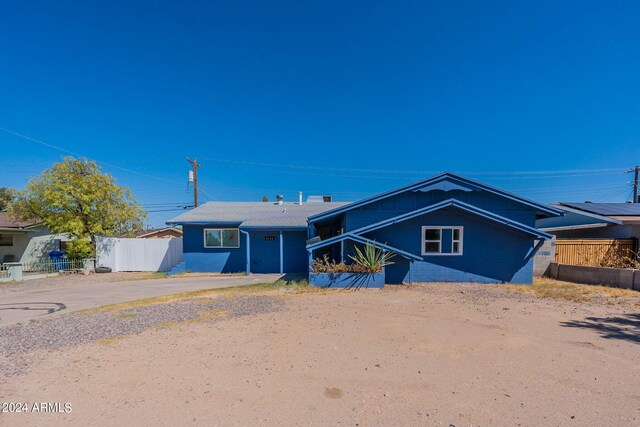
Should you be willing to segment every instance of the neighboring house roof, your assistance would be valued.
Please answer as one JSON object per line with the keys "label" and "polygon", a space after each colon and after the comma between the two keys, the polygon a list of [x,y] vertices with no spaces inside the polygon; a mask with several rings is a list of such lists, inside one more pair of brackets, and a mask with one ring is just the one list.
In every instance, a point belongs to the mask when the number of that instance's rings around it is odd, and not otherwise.
{"label": "neighboring house roof", "polygon": [[[495,222],[529,235],[541,239],[550,239],[554,236],[526,225],[488,211],[481,209],[469,204],[453,199],[449,199],[395,217],[389,218],[379,222],[365,226],[355,230],[317,242],[308,245],[307,249],[312,250],[342,241],[346,239],[352,239],[357,236],[408,220],[428,213],[440,210],[444,208],[453,207],[478,216],[490,221]],[[389,248],[389,249],[397,253],[397,249]]]}
{"label": "neighboring house roof", "polygon": [[457,190],[464,191],[476,191],[480,190],[495,194],[525,205],[529,206],[535,209],[538,218],[561,216],[563,212],[556,208],[535,202],[485,184],[448,172],[446,172],[430,178],[392,190],[342,206],[332,210],[311,216],[308,221],[312,222],[338,215],[349,210],[370,204],[407,191],[424,192],[436,190],[447,191]]}
{"label": "neighboring house roof", "polygon": [[565,212],[565,216],[562,220],[546,219],[538,220],[536,224],[538,228],[550,231],[559,231],[575,229],[574,226],[581,225],[581,228],[594,228],[606,226],[625,225],[636,225],[640,224],[640,204],[626,203],[594,203],[562,202],[553,206]]}
{"label": "neighboring house roof", "polygon": [[38,221],[19,221],[12,218],[8,213],[4,212],[0,212],[0,229],[14,229],[19,230],[31,227],[41,223]]}
{"label": "neighboring house roof", "polygon": [[307,217],[343,206],[348,203],[342,202],[306,203],[301,204],[286,202],[280,205],[272,202],[208,202],[200,206],[182,214],[168,221],[167,224],[221,224],[238,225],[244,228],[267,228],[271,227],[284,228],[307,228]]}
{"label": "neighboring house roof", "polygon": [[624,223],[618,219],[606,216],[583,211],[563,205],[559,204],[553,206],[565,212],[565,215],[561,218],[547,218],[536,220],[536,227],[541,230],[548,232],[566,231],[584,229],[600,228],[615,225],[620,225]]}
{"label": "neighboring house roof", "polygon": [[621,216],[640,216],[640,203],[587,203],[565,202],[559,203],[560,207],[567,207],[594,214],[612,217]]}
{"label": "neighboring house roof", "polygon": [[142,230],[137,232],[132,236],[128,234],[124,234],[118,237],[120,237],[148,238],[156,236],[154,235],[172,234],[176,234],[180,236],[183,234],[182,230],[174,227],[164,227],[162,228],[153,228]]}
{"label": "neighboring house roof", "polygon": [[183,232],[179,229],[174,227],[165,227],[163,228],[149,229],[136,233],[136,238],[145,238],[152,237],[156,235],[170,234],[174,234],[182,236]]}

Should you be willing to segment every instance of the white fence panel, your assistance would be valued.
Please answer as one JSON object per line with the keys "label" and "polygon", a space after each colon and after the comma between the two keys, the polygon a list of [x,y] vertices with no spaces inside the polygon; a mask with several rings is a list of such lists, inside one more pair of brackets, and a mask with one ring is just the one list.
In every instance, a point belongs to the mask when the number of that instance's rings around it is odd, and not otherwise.
{"label": "white fence panel", "polygon": [[103,238],[97,239],[96,252],[97,262],[99,266],[109,267],[114,271],[168,271],[182,261],[182,238],[160,239],[112,238]]}

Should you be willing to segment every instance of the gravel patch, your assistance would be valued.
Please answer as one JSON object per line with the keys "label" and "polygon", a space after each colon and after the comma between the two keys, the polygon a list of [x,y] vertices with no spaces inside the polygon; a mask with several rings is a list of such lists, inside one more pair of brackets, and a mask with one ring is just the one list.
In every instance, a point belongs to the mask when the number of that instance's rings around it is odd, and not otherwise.
{"label": "gravel patch", "polygon": [[279,297],[251,295],[217,299],[205,298],[194,298],[163,304],[152,305],[128,310],[70,314],[43,320],[34,321],[23,324],[12,325],[0,328],[0,378],[14,376],[23,373],[27,366],[25,355],[36,350],[52,350],[89,343],[97,340],[139,334],[149,328],[173,322],[182,322],[201,318],[205,321],[212,322],[226,318],[279,311],[284,309],[284,301]]}

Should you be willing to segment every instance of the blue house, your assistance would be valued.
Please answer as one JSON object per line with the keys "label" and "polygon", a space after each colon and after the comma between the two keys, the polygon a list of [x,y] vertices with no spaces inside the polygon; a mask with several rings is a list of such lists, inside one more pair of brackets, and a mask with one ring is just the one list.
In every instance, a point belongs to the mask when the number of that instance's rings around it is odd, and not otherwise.
{"label": "blue house", "polygon": [[428,179],[352,203],[231,203],[209,202],[168,222],[183,225],[185,268],[191,271],[212,271],[221,272],[244,271],[256,273],[277,272],[307,272],[314,258],[326,256],[337,261],[348,261],[354,246],[370,243],[381,249],[395,254],[392,265],[385,267],[385,283],[449,281],[528,284],[532,283],[533,257],[544,241],[553,236],[535,228],[536,219],[563,215],[561,211],[452,173],[444,173]]}
{"label": "blue house", "polygon": [[231,273],[236,272],[259,273],[302,273],[308,270],[306,243],[308,236],[307,217],[340,207],[347,203],[329,202],[295,203],[288,202],[208,202],[171,220],[166,224],[183,225],[183,269],[194,272],[216,272]]}

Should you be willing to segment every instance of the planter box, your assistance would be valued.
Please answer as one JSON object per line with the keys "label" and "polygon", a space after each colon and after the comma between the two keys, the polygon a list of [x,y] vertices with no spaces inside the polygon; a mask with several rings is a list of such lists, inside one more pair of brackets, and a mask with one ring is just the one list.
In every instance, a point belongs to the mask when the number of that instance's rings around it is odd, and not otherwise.
{"label": "planter box", "polygon": [[363,288],[380,288],[384,287],[385,279],[384,271],[379,273],[309,273],[309,283],[314,286],[319,287],[344,288],[354,289]]}

